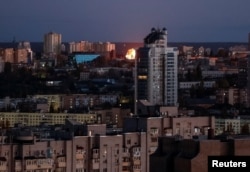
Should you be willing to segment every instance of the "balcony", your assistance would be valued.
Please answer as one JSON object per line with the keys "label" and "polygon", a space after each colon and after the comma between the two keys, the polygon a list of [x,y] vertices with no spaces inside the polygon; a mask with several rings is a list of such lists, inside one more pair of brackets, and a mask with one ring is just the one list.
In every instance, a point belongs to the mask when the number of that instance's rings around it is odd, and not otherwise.
{"label": "balcony", "polygon": [[37,164],[33,164],[27,165],[26,163],[25,169],[28,170],[34,170],[38,169],[38,168]]}
{"label": "balcony", "polygon": [[76,165],[76,169],[83,169],[85,166],[83,162],[77,162]]}
{"label": "balcony", "polygon": [[21,160],[15,160],[15,171],[21,171],[22,167],[21,162]]}
{"label": "balcony", "polygon": [[39,168],[44,169],[52,169],[53,167],[53,165],[51,164],[41,164],[37,165],[38,168],[41,169]]}
{"label": "balcony", "polygon": [[84,154],[82,153],[76,153],[76,159],[84,159]]}
{"label": "balcony", "polygon": [[99,158],[99,153],[93,153],[92,155],[93,159]]}
{"label": "balcony", "polygon": [[47,159],[37,159],[37,168],[40,169],[52,169],[53,167],[53,163],[54,165],[53,159],[49,158],[45,158]]}
{"label": "balcony", "polygon": [[66,167],[66,162],[57,162],[56,166],[58,167],[56,168],[62,168]]}
{"label": "balcony", "polygon": [[55,171],[53,172],[65,172],[66,171],[66,167],[62,168],[55,168]]}
{"label": "balcony", "polygon": [[122,154],[123,157],[130,157],[130,154],[128,149],[126,148],[124,148]]}
{"label": "balcony", "polygon": [[3,163],[5,164],[0,165],[0,171],[7,171],[8,169],[7,163]]}
{"label": "balcony", "polygon": [[130,166],[131,163],[129,162],[122,162],[122,166]]}
{"label": "balcony", "polygon": [[92,169],[95,170],[100,168],[99,165],[99,163],[93,163],[92,165]]}
{"label": "balcony", "polygon": [[137,165],[137,166],[141,165],[141,161],[139,160],[134,160],[133,163],[133,165]]}
{"label": "balcony", "polygon": [[99,159],[92,159],[92,169],[95,170],[100,168]]}
{"label": "balcony", "polygon": [[58,168],[62,168],[66,167],[66,157],[64,156],[58,156],[56,160],[56,167]]}
{"label": "balcony", "polygon": [[141,166],[133,166],[132,171],[135,172],[141,172]]}

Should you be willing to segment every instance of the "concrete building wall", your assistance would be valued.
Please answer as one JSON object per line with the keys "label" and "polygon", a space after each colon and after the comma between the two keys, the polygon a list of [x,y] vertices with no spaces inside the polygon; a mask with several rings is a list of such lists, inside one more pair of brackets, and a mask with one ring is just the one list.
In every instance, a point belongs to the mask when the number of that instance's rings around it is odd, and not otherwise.
{"label": "concrete building wall", "polygon": [[[198,172],[202,171],[203,172],[207,172],[207,166],[208,168],[207,160],[208,156],[218,156],[227,155],[229,150],[228,149],[229,143],[224,144],[226,143],[221,142],[218,140],[206,140],[202,141],[199,141],[199,152],[197,152],[197,155],[191,160],[190,161],[191,166],[190,167],[190,171],[194,172]],[[180,166],[180,164],[177,164],[177,166]]]}
{"label": "concrete building wall", "polygon": [[168,134],[170,136],[179,135],[184,138],[192,138],[192,136],[197,135],[208,135],[208,129],[214,129],[215,127],[215,119],[213,116],[209,117],[207,116],[197,117],[189,117],[184,116],[180,117],[158,117],[142,118],[138,118],[130,117],[124,118],[124,131],[148,131],[150,134],[150,129],[158,129],[158,135],[161,136]]}
{"label": "concrete building wall", "polygon": [[180,135],[184,137],[185,138],[192,138],[193,135],[208,135],[208,129],[216,127],[214,125],[214,117],[180,117],[178,118],[172,118],[172,125],[173,135]]}
{"label": "concrete building wall", "polygon": [[250,149],[245,149],[250,146],[250,140],[248,139],[249,140],[243,139],[238,139],[240,140],[235,140],[234,143],[234,150],[233,148],[234,152],[234,155],[237,156],[249,156],[250,154]]}
{"label": "concrete building wall", "polygon": [[[148,172],[150,168],[149,164],[150,160],[149,158],[158,148],[158,137],[163,136],[167,134],[172,136],[177,134],[173,132],[178,129],[180,137],[187,138],[191,138],[195,135],[204,135],[208,136],[208,129],[210,128],[214,128],[214,117],[175,117],[177,118],[171,117],[151,117],[149,118],[125,118],[124,131],[142,131],[147,133],[146,136],[146,147],[147,153],[145,157],[147,158],[146,163],[147,161],[147,170]],[[196,134],[195,132],[195,128],[199,129]]]}
{"label": "concrete building wall", "polygon": [[8,48],[4,49],[3,57],[5,62],[6,62],[14,63],[14,49],[12,48]]}
{"label": "concrete building wall", "polygon": [[28,53],[27,49],[23,48],[21,49],[17,49],[15,52],[15,63],[28,63]]}
{"label": "concrete building wall", "polygon": [[15,127],[13,126],[17,123],[21,123],[27,126],[39,126],[41,122],[45,122],[51,125],[60,124],[64,124],[66,118],[75,120],[82,123],[96,123],[97,119],[97,116],[98,115],[89,113],[85,114],[79,114],[81,113],[76,114],[58,113],[39,113],[41,112],[35,113],[28,113],[8,112],[3,112],[1,113],[0,114],[0,122],[7,124],[8,122],[8,127]]}
{"label": "concrete building wall", "polygon": [[[239,139],[233,139],[221,141],[219,140],[210,140],[212,139],[206,140],[179,140],[178,138],[170,137],[160,137],[159,140],[159,148],[154,154],[150,156],[150,166],[151,172],[155,171],[164,172],[207,172],[208,170],[208,156],[240,156],[249,155],[250,153],[248,148],[250,143],[249,138]],[[165,162],[160,168],[157,162]]]}
{"label": "concrete building wall", "polygon": [[[136,172],[146,172],[146,133],[128,133],[124,135],[107,135],[99,136],[101,135],[89,136],[77,136],[70,140],[44,140],[38,142],[34,140],[31,142],[23,144],[9,144],[1,145],[0,150],[1,162],[5,158],[4,162],[0,166],[0,170],[6,169],[6,171],[18,171],[23,172],[29,170],[61,171],[87,171],[91,172],[100,171],[128,171],[132,170]],[[130,143],[124,144],[124,138],[130,139]]]}

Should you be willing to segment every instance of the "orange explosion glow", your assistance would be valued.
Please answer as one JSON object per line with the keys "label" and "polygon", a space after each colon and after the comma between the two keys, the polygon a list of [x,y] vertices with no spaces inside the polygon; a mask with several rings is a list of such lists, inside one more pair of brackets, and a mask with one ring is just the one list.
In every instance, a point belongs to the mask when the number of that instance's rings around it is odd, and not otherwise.
{"label": "orange explosion glow", "polygon": [[131,60],[135,59],[136,53],[136,51],[133,47],[131,50],[130,48],[127,52],[125,57],[127,58],[125,59]]}

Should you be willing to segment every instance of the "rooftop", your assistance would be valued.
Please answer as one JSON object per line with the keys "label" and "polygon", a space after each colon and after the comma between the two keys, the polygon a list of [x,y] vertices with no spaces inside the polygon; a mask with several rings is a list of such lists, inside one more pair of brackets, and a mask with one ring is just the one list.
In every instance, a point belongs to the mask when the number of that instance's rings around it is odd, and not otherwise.
{"label": "rooftop", "polygon": [[167,35],[167,31],[166,28],[163,28],[162,30],[158,28],[159,29],[152,28],[151,31],[152,32],[148,34],[144,39],[144,43],[146,44],[150,44],[154,43],[158,40],[165,40],[165,35]]}

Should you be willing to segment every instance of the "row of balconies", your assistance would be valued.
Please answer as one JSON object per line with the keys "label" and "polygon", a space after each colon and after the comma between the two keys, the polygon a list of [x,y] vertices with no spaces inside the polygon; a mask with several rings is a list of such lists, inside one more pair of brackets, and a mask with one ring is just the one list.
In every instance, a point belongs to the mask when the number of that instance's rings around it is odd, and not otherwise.
{"label": "row of balconies", "polygon": [[[26,165],[25,168],[27,170],[45,169],[51,169],[53,168],[53,164],[44,164],[36,165],[38,164],[33,164],[31,165]],[[66,168],[66,162],[57,162],[56,164],[56,168],[60,169],[62,168]],[[15,169],[16,171],[20,171],[22,168],[21,161],[18,161],[20,162],[16,163]],[[85,167],[83,162],[77,162],[76,164],[76,168],[78,169],[82,168],[83,169]],[[0,171],[5,170],[7,170],[8,166],[6,165],[4,166],[0,166]]]}
{"label": "row of balconies", "polygon": [[53,168],[54,160],[50,158],[45,158],[47,159],[38,159],[32,160],[34,159],[30,160],[25,160],[25,168],[26,170],[39,169],[51,169]]}
{"label": "row of balconies", "polygon": [[[23,167],[27,170],[44,169],[52,169],[55,164],[56,168],[65,168],[66,166],[66,162],[64,157],[64,161],[60,161],[54,162],[54,160],[50,158],[46,158],[48,159],[33,159],[25,160],[25,167]],[[22,169],[22,160],[16,160],[15,163],[15,170],[17,171]],[[2,170],[1,166],[0,165],[0,170]],[[7,164],[6,167],[7,169]]]}
{"label": "row of balconies", "polygon": [[86,153],[85,151],[79,151],[79,149],[76,153],[76,157],[77,161],[79,159],[85,159]]}

